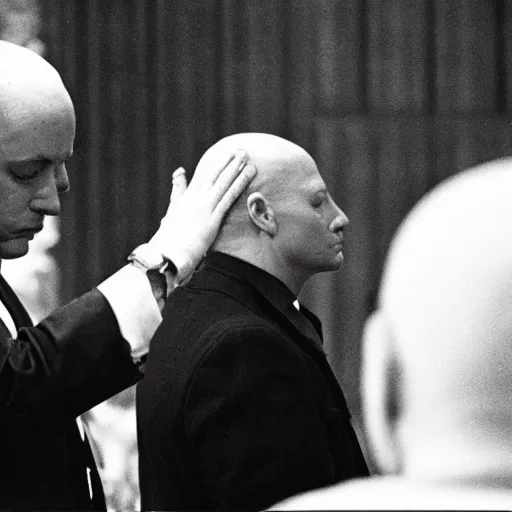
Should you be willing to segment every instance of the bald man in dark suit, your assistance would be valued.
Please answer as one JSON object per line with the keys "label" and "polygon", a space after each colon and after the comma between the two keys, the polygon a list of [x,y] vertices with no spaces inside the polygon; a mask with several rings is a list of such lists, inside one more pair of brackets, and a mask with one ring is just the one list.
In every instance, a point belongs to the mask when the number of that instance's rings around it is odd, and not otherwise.
{"label": "bald man in dark suit", "polygon": [[[258,170],[257,177],[231,210],[209,255],[191,281],[172,296],[162,324],[154,338],[144,381],[137,386],[137,408],[141,497],[144,510],[259,510],[298,492],[369,474],[350,420],[350,414],[341,389],[323,351],[320,321],[295,301],[305,281],[317,272],[338,270],[342,264],[343,228],[349,221],[330,196],[313,160],[303,149],[290,142],[268,134],[240,134],[222,140],[205,153],[197,170],[223,158],[234,147],[243,147]],[[172,353],[168,348],[168,339],[176,339]]]}

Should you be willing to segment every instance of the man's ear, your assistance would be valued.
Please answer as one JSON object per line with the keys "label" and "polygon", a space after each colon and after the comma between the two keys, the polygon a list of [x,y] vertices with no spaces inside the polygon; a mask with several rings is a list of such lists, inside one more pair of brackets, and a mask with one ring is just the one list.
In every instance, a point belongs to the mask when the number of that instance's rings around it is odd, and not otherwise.
{"label": "man's ear", "polygon": [[397,418],[400,413],[400,379],[398,362],[394,348],[391,332],[382,312],[378,310],[367,319],[363,337],[362,390],[363,411],[365,428],[372,453],[381,470],[387,474],[397,474],[401,469],[401,458],[396,429],[397,425]]}
{"label": "man's ear", "polygon": [[250,217],[254,224],[261,230],[273,237],[277,232],[277,223],[272,209],[266,198],[259,192],[255,192],[250,194],[247,200],[247,209]]}

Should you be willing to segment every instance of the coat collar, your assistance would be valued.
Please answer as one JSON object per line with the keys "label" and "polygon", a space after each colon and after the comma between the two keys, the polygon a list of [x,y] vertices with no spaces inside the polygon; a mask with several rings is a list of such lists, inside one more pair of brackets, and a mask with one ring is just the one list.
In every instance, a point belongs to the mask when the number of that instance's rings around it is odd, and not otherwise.
{"label": "coat collar", "polygon": [[[251,289],[252,294],[259,302],[271,307],[272,311],[282,325],[283,324],[296,335],[308,339],[309,345],[323,353],[321,323],[313,313],[300,305],[300,313],[293,304],[297,298],[282,281],[265,271],[247,262],[226,254],[215,252],[208,254],[203,264],[202,269],[210,269],[236,280],[241,287],[230,289],[229,293],[237,296],[238,300],[247,303],[247,287]],[[196,275],[201,281],[201,268]]]}

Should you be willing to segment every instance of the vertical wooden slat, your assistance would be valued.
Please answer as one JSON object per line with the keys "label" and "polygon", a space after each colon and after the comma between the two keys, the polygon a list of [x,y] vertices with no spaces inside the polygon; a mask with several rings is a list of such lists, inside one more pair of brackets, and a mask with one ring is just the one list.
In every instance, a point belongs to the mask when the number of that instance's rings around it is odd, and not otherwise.
{"label": "vertical wooden slat", "polygon": [[460,112],[489,113],[495,112],[498,108],[497,81],[498,72],[496,54],[496,2],[476,0],[458,0],[451,2],[435,0],[435,29],[436,67],[437,71],[435,103],[440,113]]}
{"label": "vertical wooden slat", "polygon": [[428,1],[404,2],[400,0],[373,0],[367,2],[368,8],[367,22],[368,38],[368,101],[370,111],[406,111],[410,113],[419,113],[427,110],[429,97],[428,90],[427,64],[428,44],[428,12],[432,4]]}
{"label": "vertical wooden slat", "polygon": [[[108,73],[110,78],[105,82],[101,77],[98,81],[103,83],[96,108],[100,110],[101,116],[99,122],[103,130],[103,137],[94,143],[99,145],[90,149],[100,151],[99,173],[95,176],[96,180],[93,186],[99,199],[97,207],[101,225],[113,225],[107,232],[100,235],[102,245],[112,243],[120,250],[105,252],[102,256],[102,276],[98,272],[97,279],[104,278],[122,263],[126,253],[124,249],[129,229],[126,208],[131,202],[128,197],[134,193],[134,171],[133,167],[134,149],[128,138],[129,128],[134,123],[134,78],[130,71],[130,64],[135,59],[127,42],[128,38],[132,39],[133,35],[129,34],[128,17],[133,17],[134,13],[126,9],[126,3],[121,0],[113,0],[100,6],[105,25],[101,30],[102,49],[97,64],[102,77]],[[144,212],[138,212],[141,217]]]}
{"label": "vertical wooden slat", "polygon": [[365,0],[351,0],[342,2],[329,0],[320,0],[314,3],[318,19],[316,27],[316,33],[318,38],[317,73],[317,105],[319,110],[323,112],[342,112],[355,113],[364,107],[366,93],[365,88],[363,63],[365,58],[363,40],[362,23]]}
{"label": "vertical wooden slat", "polygon": [[123,110],[131,113],[126,117],[127,129],[127,137],[124,145],[132,149],[129,161],[130,165],[120,171],[124,174],[124,181],[127,189],[122,208],[127,219],[127,232],[125,237],[119,241],[120,255],[125,256],[136,245],[142,243],[149,238],[149,221],[152,217],[152,204],[154,200],[152,192],[157,184],[153,155],[150,150],[150,129],[152,122],[150,118],[150,68],[151,56],[147,53],[148,35],[147,17],[148,3],[136,0],[130,0],[126,22],[127,26],[126,41],[128,58],[127,62],[130,87],[126,94]]}
{"label": "vertical wooden slat", "polygon": [[[102,173],[105,164],[101,152],[102,144],[108,135],[109,127],[105,122],[105,112],[102,100],[106,87],[102,83],[103,72],[100,59],[107,54],[105,42],[109,18],[103,17],[101,0],[87,0],[83,4],[77,3],[86,24],[84,29],[79,30],[81,48],[79,55],[82,64],[78,68],[78,79],[84,92],[77,104],[77,113],[81,119],[80,124],[83,128],[79,142],[83,167],[78,174],[81,180],[75,188],[75,196],[79,208],[77,213],[80,217],[80,228],[82,241],[87,244],[89,256],[88,266],[84,269],[84,278],[81,284],[85,290],[97,275],[101,275],[104,257],[102,237],[108,237],[108,232],[102,231],[105,205],[99,193],[103,188]],[[78,272],[78,264],[74,271]]]}
{"label": "vertical wooden slat", "polygon": [[376,195],[378,203],[377,227],[374,236],[378,244],[378,255],[379,269],[381,268],[391,240],[400,223],[408,212],[427,190],[429,183],[430,149],[431,145],[429,140],[431,136],[428,121],[423,118],[384,118],[374,122],[374,135],[376,139],[374,158],[378,163],[378,187]]}
{"label": "vertical wooden slat", "polygon": [[[76,291],[83,276],[76,272],[77,262],[77,254],[85,245],[80,237],[81,213],[76,197],[80,173],[84,171],[81,156],[82,149],[79,141],[75,139],[74,150],[74,155],[67,165],[71,189],[68,193],[61,196],[62,208],[62,215],[60,219],[61,236],[57,251],[57,258],[61,273],[61,295],[64,300],[75,296]],[[81,112],[77,104],[79,100],[79,81],[77,62],[80,56],[77,28],[79,16],[74,1],[67,4],[58,3],[56,25],[52,25],[51,30],[60,33],[60,47],[52,49],[54,54],[59,52],[58,69],[75,105],[75,111],[77,115],[77,135],[80,131],[81,125]],[[56,2],[48,2],[56,10]]]}
{"label": "vertical wooden slat", "polygon": [[509,115],[512,111],[512,4],[507,0],[496,0],[499,1],[497,15],[501,17],[501,21],[498,21],[500,31],[498,35],[498,54],[500,67],[498,69],[498,75],[501,79],[502,95],[503,93],[502,104],[502,113]]}
{"label": "vertical wooden slat", "polygon": [[[174,154],[174,147],[170,138],[174,134],[175,124],[168,107],[173,92],[172,81],[172,63],[168,55],[171,42],[174,35],[174,27],[171,19],[167,17],[168,4],[167,0],[155,0],[154,17],[151,21],[150,30],[154,35],[154,55],[151,56],[154,63],[154,102],[156,107],[154,111],[155,117],[153,121],[156,125],[154,150],[156,151],[155,168],[155,181],[160,185],[153,188],[155,197],[156,216],[160,217],[166,212],[163,205],[167,203],[168,191],[171,185],[171,175],[173,167],[178,167],[179,158]],[[187,165],[183,161],[181,165]]]}
{"label": "vertical wooden slat", "polygon": [[284,101],[286,102],[287,110],[286,116],[287,120],[286,129],[287,136],[310,152],[314,152],[314,125],[313,120],[315,113],[315,91],[317,68],[317,38],[314,28],[317,22],[318,10],[315,5],[308,0],[294,0],[285,4],[286,10],[284,14],[285,29],[283,33],[285,53],[285,70],[286,76]]}
{"label": "vertical wooden slat", "polygon": [[185,165],[191,172],[199,157],[216,138],[215,110],[218,96],[215,65],[216,61],[216,39],[215,22],[217,2],[203,2],[196,0],[184,4],[174,6],[167,3],[158,4],[157,15],[162,16],[163,21],[158,25],[159,37],[157,55],[163,70],[158,79],[158,86],[161,90],[158,99],[158,117],[168,117],[160,120],[161,135],[161,144],[167,145],[171,152],[163,163],[168,169],[160,169],[159,173],[171,173],[175,165]]}
{"label": "vertical wooden slat", "polygon": [[283,136],[286,131],[286,110],[284,100],[284,86],[285,80],[283,46],[281,28],[284,24],[283,20],[284,10],[281,2],[260,3],[249,0],[224,0],[222,11],[223,49],[222,69],[223,113],[221,125],[223,135],[244,131],[261,131]]}

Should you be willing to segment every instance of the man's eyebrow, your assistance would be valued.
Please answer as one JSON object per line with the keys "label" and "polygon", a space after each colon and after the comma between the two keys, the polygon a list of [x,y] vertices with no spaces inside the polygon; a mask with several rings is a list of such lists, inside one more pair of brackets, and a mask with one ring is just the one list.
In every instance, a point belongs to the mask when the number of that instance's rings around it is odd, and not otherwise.
{"label": "man's eyebrow", "polygon": [[72,156],[73,152],[65,152],[67,153],[56,155],[51,155],[39,154],[32,157],[21,159],[16,159],[10,161],[13,163],[21,164],[38,161],[43,161],[52,162],[60,164],[67,162]]}

